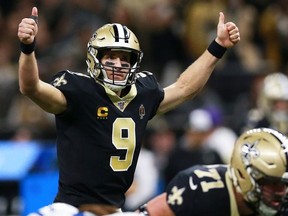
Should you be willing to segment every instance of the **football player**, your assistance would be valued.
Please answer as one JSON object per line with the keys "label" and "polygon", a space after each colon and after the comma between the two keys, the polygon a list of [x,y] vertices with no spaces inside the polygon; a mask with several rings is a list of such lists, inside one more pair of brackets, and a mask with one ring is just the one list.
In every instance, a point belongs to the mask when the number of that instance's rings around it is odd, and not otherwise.
{"label": "football player", "polygon": [[169,183],[165,193],[158,196],[139,208],[143,215],[158,216],[185,216],[189,215],[198,216],[211,215],[215,216],[258,215],[266,216],[279,215],[288,215],[287,209],[287,202],[285,198],[287,194],[288,174],[288,142],[287,137],[275,130],[268,128],[257,128],[245,132],[236,140],[230,163],[227,165],[215,164],[217,165],[198,165],[179,172]]}
{"label": "football player", "polygon": [[286,135],[288,135],[288,77],[284,73],[276,72],[268,75],[264,78],[262,86],[260,90],[257,103],[257,107],[252,109],[248,112],[246,128],[265,127],[273,128]]}
{"label": "football player", "polygon": [[231,22],[225,22],[224,14],[220,12],[216,38],[198,59],[188,67],[174,83],[164,89],[160,87],[152,72],[139,71],[141,60],[143,55],[137,38],[129,28],[118,23],[107,24],[95,31],[88,43],[87,54],[88,73],[80,73],[64,70],[57,73],[50,84],[40,80],[36,56],[34,51],[38,29],[38,9],[33,6],[30,18],[23,18],[18,27],[18,37],[20,41],[21,54],[19,60],[19,83],[21,93],[27,96],[44,110],[55,115],[56,119],[57,139],[57,150],[59,165],[59,189],[54,202],[66,203],[78,207],[82,204],[104,204],[111,205],[121,208],[125,200],[125,193],[133,181],[133,177],[147,122],[157,114],[166,112],[170,110],[196,95],[206,83],[220,58],[224,55],[226,49],[232,47],[240,41],[240,34],[237,26]]}

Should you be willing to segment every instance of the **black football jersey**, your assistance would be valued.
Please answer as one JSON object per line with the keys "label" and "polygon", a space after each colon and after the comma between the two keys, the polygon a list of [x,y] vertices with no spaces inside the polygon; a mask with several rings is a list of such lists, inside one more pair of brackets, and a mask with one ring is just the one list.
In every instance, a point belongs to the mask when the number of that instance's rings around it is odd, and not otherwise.
{"label": "black football jersey", "polygon": [[125,193],[132,183],[135,169],[146,126],[149,120],[155,115],[160,104],[164,96],[164,92],[151,72],[142,72],[138,74],[136,84],[132,85],[128,94],[121,98],[102,84],[97,82],[89,76],[83,74],[67,71],[63,71],[56,74],[51,84],[62,91],[65,96],[68,104],[68,109],[63,113],[56,115],[57,141],[57,150],[59,166],[59,189],[55,202],[64,202],[78,207],[80,204],[95,203],[110,204],[119,207],[123,206]]}
{"label": "black football jersey", "polygon": [[231,180],[227,169],[227,165],[211,165],[203,166],[194,166],[178,173],[172,181],[168,185],[166,190],[167,194],[167,202],[174,213],[178,216],[233,216],[239,215],[233,191],[232,181]]}

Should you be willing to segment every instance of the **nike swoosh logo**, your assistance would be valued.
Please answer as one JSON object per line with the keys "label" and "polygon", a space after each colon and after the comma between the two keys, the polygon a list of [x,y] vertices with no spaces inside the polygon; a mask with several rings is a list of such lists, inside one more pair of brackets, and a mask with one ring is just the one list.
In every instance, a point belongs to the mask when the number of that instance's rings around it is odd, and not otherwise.
{"label": "nike swoosh logo", "polygon": [[191,176],[189,179],[189,183],[191,190],[196,190],[198,186],[199,185],[195,185],[193,181],[193,179]]}

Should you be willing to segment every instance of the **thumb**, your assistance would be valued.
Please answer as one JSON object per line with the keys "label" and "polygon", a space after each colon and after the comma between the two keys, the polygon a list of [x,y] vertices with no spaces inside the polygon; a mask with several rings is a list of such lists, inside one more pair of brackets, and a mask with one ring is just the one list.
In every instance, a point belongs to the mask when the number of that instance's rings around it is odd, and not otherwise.
{"label": "thumb", "polygon": [[218,24],[220,25],[224,24],[225,20],[225,17],[223,12],[220,12],[219,15],[219,20]]}
{"label": "thumb", "polygon": [[34,19],[37,24],[38,22],[38,11],[37,7],[33,7],[32,10],[30,18]]}
{"label": "thumb", "polygon": [[37,7],[33,7],[32,10],[31,16],[38,16],[38,11]]}

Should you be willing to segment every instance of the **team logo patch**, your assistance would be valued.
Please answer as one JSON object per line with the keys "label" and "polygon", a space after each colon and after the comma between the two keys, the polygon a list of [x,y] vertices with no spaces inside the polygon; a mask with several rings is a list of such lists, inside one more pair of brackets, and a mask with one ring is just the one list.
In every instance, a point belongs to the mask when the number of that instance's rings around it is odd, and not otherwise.
{"label": "team logo patch", "polygon": [[62,76],[55,79],[54,78],[53,85],[53,86],[58,87],[60,87],[62,85],[66,85],[67,84],[67,80],[65,78],[65,74],[62,75]]}
{"label": "team logo patch", "polygon": [[180,188],[179,190],[177,186],[174,186],[171,191],[171,194],[169,194],[168,199],[168,203],[172,205],[182,205],[183,201],[183,199],[182,195],[185,190],[185,188]]}
{"label": "team logo patch", "polygon": [[140,119],[144,119],[143,118],[145,115],[145,108],[143,104],[141,104],[141,106],[139,108],[139,113]]}

